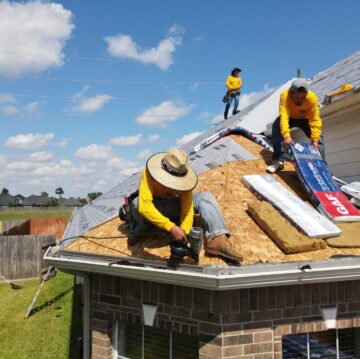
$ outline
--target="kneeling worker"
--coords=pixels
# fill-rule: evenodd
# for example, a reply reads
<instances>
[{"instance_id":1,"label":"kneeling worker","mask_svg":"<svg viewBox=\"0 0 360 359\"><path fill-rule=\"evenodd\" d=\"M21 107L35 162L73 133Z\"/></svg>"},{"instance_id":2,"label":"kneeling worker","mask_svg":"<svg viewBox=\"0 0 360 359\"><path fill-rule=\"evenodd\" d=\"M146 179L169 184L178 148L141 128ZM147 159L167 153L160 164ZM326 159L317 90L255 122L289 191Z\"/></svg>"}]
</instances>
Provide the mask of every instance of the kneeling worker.
<instances>
[{"instance_id":1,"label":"kneeling worker","mask_svg":"<svg viewBox=\"0 0 360 359\"><path fill-rule=\"evenodd\" d=\"M280 115L273 124L272 128L273 158L273 163L267 167L267 172L274 173L280 170L284 167L284 155L281 147L282 141L285 148L293 143L290 133L290 129L294 127L300 128L311 141L315 149L318 149L325 162L325 151L323 139L321 135L322 121L320 117L317 97L315 93L309 90L309 85L307 81L303 79L297 79L292 82L290 89L283 91L280 96L280 102L279 109Z\"/></svg>"},{"instance_id":2,"label":"kneeling worker","mask_svg":"<svg viewBox=\"0 0 360 359\"><path fill-rule=\"evenodd\" d=\"M230 235L216 201L212 194L208 192L204 192L193 194L193 190L197 183L197 174L188 166L188 154L181 149L172 149L167 152L157 153L149 158L141 177L139 189L139 196L132 201L131 207L133 222L130 226L129 246L136 244L142 236L154 230L154 226L164 231L169 232L174 240L181 241L187 241L187 235L192 227L194 212L198 213L205 224L205 252L214 255L218 255L231 260L238 261L242 260L242 255L236 251L230 239Z\"/></svg>"}]
</instances>

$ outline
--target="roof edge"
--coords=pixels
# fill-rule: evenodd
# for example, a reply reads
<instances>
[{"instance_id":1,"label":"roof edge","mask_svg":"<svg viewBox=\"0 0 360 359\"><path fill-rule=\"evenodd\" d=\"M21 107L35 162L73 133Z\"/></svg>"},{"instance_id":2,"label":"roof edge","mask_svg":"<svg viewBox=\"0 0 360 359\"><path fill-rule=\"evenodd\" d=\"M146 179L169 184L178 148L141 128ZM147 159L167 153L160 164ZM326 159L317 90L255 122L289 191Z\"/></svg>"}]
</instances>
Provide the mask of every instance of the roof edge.
<instances>
[{"instance_id":1,"label":"roof edge","mask_svg":"<svg viewBox=\"0 0 360 359\"><path fill-rule=\"evenodd\" d=\"M130 263L131 257L128 264L115 264L112 258L106 260L107 256L95 257L90 254L78 256L73 252L59 254L54 248L46 252L44 258L47 264L68 271L79 271L116 276L134 279L146 280L161 283L219 291L224 290L247 288L267 287L300 284L343 281L360 279L360 257L347 257L335 258L324 261L296 262L273 264L260 264L237 267L226 267L208 266L202 267L204 271L172 270L164 268L145 266L141 267L135 263Z\"/></svg>"}]
</instances>

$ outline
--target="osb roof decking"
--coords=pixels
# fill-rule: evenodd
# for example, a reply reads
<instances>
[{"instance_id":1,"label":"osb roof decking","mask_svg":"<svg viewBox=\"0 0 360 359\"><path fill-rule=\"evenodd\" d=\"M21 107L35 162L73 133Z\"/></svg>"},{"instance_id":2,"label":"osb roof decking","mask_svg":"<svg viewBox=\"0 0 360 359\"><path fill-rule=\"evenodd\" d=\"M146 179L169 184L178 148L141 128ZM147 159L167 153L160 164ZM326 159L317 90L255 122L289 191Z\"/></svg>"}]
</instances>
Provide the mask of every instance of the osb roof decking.
<instances>
[{"instance_id":1,"label":"osb roof decking","mask_svg":"<svg viewBox=\"0 0 360 359\"><path fill-rule=\"evenodd\" d=\"M232 138L257 157L257 161L240 161L230 162L212 169L200 175L198 184L195 191L209 191L213 193L218 202L237 248L241 249L244 257L243 264L288 262L293 261L299 261L327 259L335 255L360 255L360 249L340 249L327 246L325 249L309 252L285 255L257 225L247 213L247 202L256 198L241 182L241 176L248 174L264 174L267 163L271 160L271 153L249 140L239 136L232 136ZM66 250L78 251L116 256L130 256L147 259L160 260L167 260L170 254L168 242L165 238L151 236L135 246L131 247L127 246L126 229L119 219L115 218L87 232L86 236L98 238L79 238L66 247ZM292 165L287 163L284 170L275 176L278 180L304 200L308 200L305 192ZM200 257L200 264L224 265L224 261L220 258L205 256L203 250ZM100 237L114 237L121 236L119 238L97 239Z\"/></svg>"}]
</instances>

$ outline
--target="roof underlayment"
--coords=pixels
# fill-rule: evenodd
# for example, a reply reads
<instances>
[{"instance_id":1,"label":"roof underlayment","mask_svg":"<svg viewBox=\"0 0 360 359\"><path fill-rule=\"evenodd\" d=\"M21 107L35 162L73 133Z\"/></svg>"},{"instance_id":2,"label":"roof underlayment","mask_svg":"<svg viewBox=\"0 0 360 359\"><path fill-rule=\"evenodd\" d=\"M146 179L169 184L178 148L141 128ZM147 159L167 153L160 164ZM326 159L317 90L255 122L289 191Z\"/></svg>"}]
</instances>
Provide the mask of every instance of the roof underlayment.
<instances>
[{"instance_id":1,"label":"roof underlayment","mask_svg":"<svg viewBox=\"0 0 360 359\"><path fill-rule=\"evenodd\" d=\"M226 166L243 168L236 176L236 170L230 177L226 177L227 182L235 183L235 188L240 181L240 174L246 174L265 173L265 161L256 159L263 156L267 151L244 139L236 138L236 142L230 138L224 138L201 151L191 157L191 166L200 174L200 178L211 178L214 172L221 171ZM123 197L137 189L139 183L140 173L131 176L90 204L83 207L74 214L64 235L63 245L67 246L79 236L108 221L117 217L119 208L123 201ZM280 90L289 86L288 82L271 93L260 99L236 115L218 124L183 146L185 150L190 151L193 147L217 132L232 125L238 125L246 128L255 133L262 133L267 129L277 115ZM337 90L346 83L352 83L354 87L360 87L360 51L357 52L317 75L311 81L311 88L319 96L319 104L323 101L325 94ZM251 226L246 228L245 242L241 241L245 247L252 242L251 237L257 240L253 248L258 247L258 240L267 236L251 221ZM270 256L266 261L280 261L288 260L278 248L272 242ZM235 207L239 210L235 213L236 223L241 223L241 228L237 228L235 232L239 234L244 231L243 222L244 216L248 217L244 208ZM297 178L291 167L289 170L282 173L282 177L288 181L294 181L293 176ZM253 256L249 252L249 263L254 263L261 260L257 254ZM212 192L216 195L225 178L221 178ZM319 258L309 255L313 259L328 258L329 254L325 248L326 255L322 254ZM240 196L235 201L245 203ZM331 249L331 254L336 254L338 250ZM273 253L278 253L274 258L270 258ZM212 190L205 186L204 190ZM252 154L248 151L252 147ZM133 255L130 251L128 255ZM202 190L201 186L197 189Z\"/></svg>"}]
</instances>

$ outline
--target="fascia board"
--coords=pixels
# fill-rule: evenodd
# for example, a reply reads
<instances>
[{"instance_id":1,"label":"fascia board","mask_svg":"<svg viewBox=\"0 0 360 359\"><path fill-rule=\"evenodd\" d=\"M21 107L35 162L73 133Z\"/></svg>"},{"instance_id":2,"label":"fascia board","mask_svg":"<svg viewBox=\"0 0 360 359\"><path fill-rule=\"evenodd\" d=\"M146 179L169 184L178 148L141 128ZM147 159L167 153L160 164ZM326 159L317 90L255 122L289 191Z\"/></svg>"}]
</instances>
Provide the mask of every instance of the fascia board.
<instances>
[{"instance_id":1,"label":"fascia board","mask_svg":"<svg viewBox=\"0 0 360 359\"><path fill-rule=\"evenodd\" d=\"M227 290L232 289L262 287L338 281L349 280L356 280L360 279L360 260L357 258L351 258L342 263L338 263L330 260L327 266L325 261L319 261L309 262L314 268L305 271L298 268L299 263L280 264L273 267L261 266L251 268L251 266L242 272L234 274L218 274L214 273L212 274L195 272L175 271L145 267L137 267L129 265L121 265L115 264L110 266L105 262L86 260L82 258L72 258L50 257L46 255L44 258L48 264L64 270L82 271L157 282L213 290Z\"/></svg>"}]
</instances>

